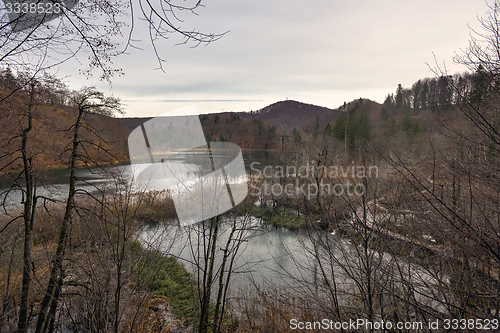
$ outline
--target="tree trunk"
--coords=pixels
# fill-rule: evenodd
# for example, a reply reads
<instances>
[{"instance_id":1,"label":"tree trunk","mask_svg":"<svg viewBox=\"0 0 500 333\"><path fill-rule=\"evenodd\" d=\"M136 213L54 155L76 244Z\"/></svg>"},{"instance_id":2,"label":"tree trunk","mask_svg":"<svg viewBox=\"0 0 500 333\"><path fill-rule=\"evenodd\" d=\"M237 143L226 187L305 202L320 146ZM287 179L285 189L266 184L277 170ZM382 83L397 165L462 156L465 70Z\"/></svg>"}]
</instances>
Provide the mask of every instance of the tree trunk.
<instances>
[{"instance_id":1,"label":"tree trunk","mask_svg":"<svg viewBox=\"0 0 500 333\"><path fill-rule=\"evenodd\" d=\"M59 283L57 278L62 278L62 261L63 263L65 253L67 236L69 232L71 224L71 216L74 205L74 198L76 191L76 169L77 151L79 143L78 131L80 127L82 118L84 114L82 109L80 109L74 128L71 155L69 167L70 171L69 188L69 192L67 197L65 213L62 223L60 231L57 249L54 257L51 262L50 279L43 299L38 317L35 333L44 333L47 331L50 317L54 315L56 307L51 306L51 302L58 302L55 298L56 290ZM50 308L50 313L47 312Z\"/></svg>"},{"instance_id":2,"label":"tree trunk","mask_svg":"<svg viewBox=\"0 0 500 333\"><path fill-rule=\"evenodd\" d=\"M217 246L216 242L217 240L219 224L220 220L220 216L216 216L218 217L213 218L211 227L213 230L212 239L210 245L210 255L208 263L208 274L203 286L204 292L202 296L201 308L199 326L198 332L203 333L208 332L209 320L209 311L211 292L211 287L213 279L213 270L215 262L215 251Z\"/></svg>"},{"instance_id":3,"label":"tree trunk","mask_svg":"<svg viewBox=\"0 0 500 333\"><path fill-rule=\"evenodd\" d=\"M224 315L223 311L220 311L222 299L224 292L224 273L225 267L228 257L229 248L232 240L232 238L236 229L236 222L234 222L228 239L226 244L226 248L224 250L223 260L221 266L219 276L219 286L216 304L214 315L214 320L213 333L220 332L220 325L222 321L222 316ZM229 278L231 274L231 270L228 270L227 274L227 278L226 285L229 281ZM221 320L219 320L219 311L220 313Z\"/></svg>"},{"instance_id":4,"label":"tree trunk","mask_svg":"<svg viewBox=\"0 0 500 333\"><path fill-rule=\"evenodd\" d=\"M27 115L28 121L28 126L22 131L22 140L21 151L22 155L26 190L26 196L23 204L24 208L23 216L24 222L24 241L23 264L23 273L20 304L18 327L17 332L22 333L27 332L28 326L28 313L29 295L31 280L31 270L32 266L31 261L32 237L34 206L34 198L35 194L32 163L32 160L27 150L28 139L28 135L32 128L32 121L33 85L31 88L31 97L29 102Z\"/></svg>"}]
</instances>

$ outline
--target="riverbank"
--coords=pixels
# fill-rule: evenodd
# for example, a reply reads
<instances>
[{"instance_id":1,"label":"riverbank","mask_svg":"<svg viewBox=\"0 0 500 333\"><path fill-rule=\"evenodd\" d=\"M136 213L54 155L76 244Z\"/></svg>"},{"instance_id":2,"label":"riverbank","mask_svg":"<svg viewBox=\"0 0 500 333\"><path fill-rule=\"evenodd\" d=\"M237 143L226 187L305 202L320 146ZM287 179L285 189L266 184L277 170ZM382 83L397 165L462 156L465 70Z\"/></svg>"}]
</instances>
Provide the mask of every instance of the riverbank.
<instances>
[{"instance_id":1,"label":"riverbank","mask_svg":"<svg viewBox=\"0 0 500 333\"><path fill-rule=\"evenodd\" d=\"M118 160L103 162L90 163L88 164L80 163L77 165L77 169L85 169L101 167L105 167L127 165L131 162L127 159L125 160ZM34 171L48 171L65 170L69 170L68 164L49 164L47 165L39 166L35 166ZM0 171L0 176L7 176L17 174L23 170L23 168L15 168L17 169L12 169Z\"/></svg>"},{"instance_id":2,"label":"riverbank","mask_svg":"<svg viewBox=\"0 0 500 333\"><path fill-rule=\"evenodd\" d=\"M176 281L171 290L178 293L182 285L189 285L186 271L170 259L162 260L145 249L133 237L134 233L153 219L171 218L173 204L167 193L158 193L144 196L141 203L135 200L123 201L112 196L98 200L88 197L75 200L75 208L78 213L73 218L66 242L66 252L62 270L64 278L61 283L60 301L68 305L57 314L56 327L69 332L86 331L106 331L115 324L120 326L120 331L154 331L161 321L163 327L182 328L173 310L177 308L175 294L156 291L150 287L157 288L172 284L163 282L158 286L153 285L159 281ZM21 281L23 273L23 257L24 239L20 236L23 231L22 211L16 208L7 210L9 215L0 215L0 293L4 301L0 316L0 331L15 331L19 309L13 300L20 297L21 289L16 285L11 285L8 281ZM51 261L57 247L65 206L65 202L55 202L48 205L39 207L34 211L36 218L33 228L31 249L32 275L37 283L31 286L30 303L33 309L39 309L49 280ZM117 324L114 318L115 311L119 314ZM141 209L145 203L149 207ZM138 270L140 264L144 267Z\"/></svg>"},{"instance_id":3,"label":"riverbank","mask_svg":"<svg viewBox=\"0 0 500 333\"><path fill-rule=\"evenodd\" d=\"M237 215L242 216L249 214L263 220L269 224L279 228L283 228L294 231L305 228L307 220L305 215L299 213L297 208L275 205L271 203L267 204L258 203L255 199L255 197L249 196L235 208L235 212Z\"/></svg>"}]
</instances>

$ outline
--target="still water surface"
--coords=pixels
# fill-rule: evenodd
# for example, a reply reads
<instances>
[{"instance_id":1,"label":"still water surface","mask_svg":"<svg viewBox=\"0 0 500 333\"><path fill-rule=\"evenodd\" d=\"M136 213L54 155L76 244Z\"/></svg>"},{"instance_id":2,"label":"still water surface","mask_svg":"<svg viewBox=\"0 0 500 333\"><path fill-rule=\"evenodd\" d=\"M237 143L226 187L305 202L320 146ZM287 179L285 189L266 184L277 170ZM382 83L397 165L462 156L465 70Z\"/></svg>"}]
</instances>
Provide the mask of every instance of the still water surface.
<instances>
[{"instance_id":1,"label":"still water surface","mask_svg":"<svg viewBox=\"0 0 500 333\"><path fill-rule=\"evenodd\" d=\"M286 286L293 282L290 276L298 277L310 281L314 281L314 274L309 270L299 267L310 262L312 258L306 254L303 247L311 244L304 232L298 231L292 231L267 225L263 220L253 217L241 222L249 229L244 236L246 240L241 246L235 261L235 269L238 273L233 276L233 288L244 288L256 285L261 286ZM199 234L202 223L188 228L167 223L149 227L144 227L139 236L143 242L148 242L166 254L173 255L179 259L187 269L194 273L192 248L198 248L202 241ZM37 194L63 201L68 193L69 170L48 170L41 175L39 184L37 188ZM115 180L105 176L101 168L77 169L77 189L92 193ZM6 205L11 208L21 207L22 198L21 191L12 191L6 199ZM5 176L0 179L0 193L5 191L13 184L14 180L12 176ZM105 171L113 170L126 174L131 172L131 165L123 165L104 168ZM219 241L222 248L225 244L228 236L227 228L223 227ZM222 226L229 226L229 221L227 217ZM175 235L174 241L169 235Z\"/></svg>"},{"instance_id":2,"label":"still water surface","mask_svg":"<svg viewBox=\"0 0 500 333\"><path fill-rule=\"evenodd\" d=\"M246 289L258 286L262 288L271 287L291 287L296 283L301 283L305 282L313 286L322 282L318 280L317 261L314 256L314 245L305 231L292 231L268 225L262 220L253 217L241 220L241 224L250 227L244 236L246 240L239 249L234 268L236 272L232 279L232 290ZM143 228L138 236L145 244L149 244L165 254L177 257L185 266L188 270L194 273L193 259L197 256L196 251L205 239L199 235L203 225L199 224L188 227L182 227L169 223L161 223L155 226ZM46 196L58 200L64 200L68 192L69 170L50 170L43 173L40 183L37 189L37 194ZM101 169L93 169L78 169L77 174L77 189L95 193L99 188L116 180L106 177ZM328 242L338 245L328 255L342 257L345 265L347 261L355 262L359 260L349 242L329 233L325 233L321 237L327 238ZM335 276L338 289L346 292L354 286L351 282L337 265L331 265L325 269ZM19 190L10 193L5 201L7 206L11 208L20 207L22 198ZM224 247L228 237L228 228L233 217L226 217L222 224L222 230L219 238L220 248ZM13 177L4 176L0 181L0 193L4 193L14 182ZM131 173L131 165L109 167L105 169L127 173ZM423 281L427 283L433 279L426 274L418 273ZM415 265L411 265L414 272L422 271L422 267ZM430 291L424 286L420 291L424 294ZM223 251L218 251L219 261Z\"/></svg>"}]
</instances>

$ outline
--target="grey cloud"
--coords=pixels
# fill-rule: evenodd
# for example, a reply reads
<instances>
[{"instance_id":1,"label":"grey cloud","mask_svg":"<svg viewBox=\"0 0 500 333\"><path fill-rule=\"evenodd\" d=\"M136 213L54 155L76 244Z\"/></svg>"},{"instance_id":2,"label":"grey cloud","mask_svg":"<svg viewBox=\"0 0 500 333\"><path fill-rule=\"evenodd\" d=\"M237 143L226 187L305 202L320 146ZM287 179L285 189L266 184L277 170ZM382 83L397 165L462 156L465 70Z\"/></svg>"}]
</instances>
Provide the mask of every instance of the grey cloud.
<instances>
[{"instance_id":1,"label":"grey cloud","mask_svg":"<svg viewBox=\"0 0 500 333\"><path fill-rule=\"evenodd\" d=\"M197 17L183 17L185 22L205 31L221 32L231 30L225 37L215 43L193 49L185 46L173 46L173 41L159 44L159 51L166 60L164 64L165 73L153 70L157 65L155 57L148 46L146 30L138 31L135 37L142 38L145 51L130 50L131 54L118 57L115 65L124 69L126 75L115 80L112 91L118 96L125 96L129 99L149 99L153 101L210 101L224 103L247 100L251 101L288 96L316 96L321 93L331 106L341 105L349 96L363 97L376 95L379 102L400 83L406 86L423 77L432 75L425 63L433 61L433 52L442 60L447 61L450 71L463 70L449 65L454 52L467 45L468 23L474 26L477 15L482 15L486 9L485 3L462 0L403 2L397 0L365 1L320 0L312 1L233 1L215 0L205 4Z\"/></svg>"}]
</instances>

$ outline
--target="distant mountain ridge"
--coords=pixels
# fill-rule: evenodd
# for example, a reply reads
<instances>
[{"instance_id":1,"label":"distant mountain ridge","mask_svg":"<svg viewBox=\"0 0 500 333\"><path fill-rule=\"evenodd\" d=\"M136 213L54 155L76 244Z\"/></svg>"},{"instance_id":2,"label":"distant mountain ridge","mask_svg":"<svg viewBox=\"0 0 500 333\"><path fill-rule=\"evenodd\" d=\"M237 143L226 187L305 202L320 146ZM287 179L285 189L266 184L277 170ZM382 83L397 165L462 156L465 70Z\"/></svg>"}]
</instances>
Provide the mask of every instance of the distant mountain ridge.
<instances>
[{"instance_id":1,"label":"distant mountain ridge","mask_svg":"<svg viewBox=\"0 0 500 333\"><path fill-rule=\"evenodd\" d=\"M301 129L306 125L317 118L326 119L329 121L335 121L340 114L340 109L332 109L320 106L300 102L292 100L287 100L283 101L279 101L263 108L262 109L251 113L245 112L237 113L244 118L253 118L262 120L262 121L283 129L289 130L294 128Z\"/></svg>"},{"instance_id":2,"label":"distant mountain ridge","mask_svg":"<svg viewBox=\"0 0 500 333\"><path fill-rule=\"evenodd\" d=\"M309 104L293 100L285 100L276 102L256 111L244 111L215 113L220 115L227 114L235 114L242 118L257 119L281 129L288 130L295 128L300 129L304 129L318 118L326 124L328 122L334 122L341 113L343 108L331 109L326 107ZM125 117L120 119L127 129L131 131L138 126L152 118L153 117L135 117L129 118ZM353 102L346 104L347 110Z\"/></svg>"},{"instance_id":3,"label":"distant mountain ridge","mask_svg":"<svg viewBox=\"0 0 500 333\"><path fill-rule=\"evenodd\" d=\"M372 117L379 112L383 105L367 99L357 99L343 105L337 109L333 109L291 100L279 101L269 105L257 111L247 112L226 112L200 115L200 119L203 130L208 141L228 141L236 143L243 148L254 148L259 149L272 148L277 149L282 143L281 138L283 134L289 135L295 129L304 133L323 132L328 123L333 127L337 119L343 114L359 106L373 113ZM153 117L141 117L139 118L118 118L130 132Z\"/></svg>"}]
</instances>

